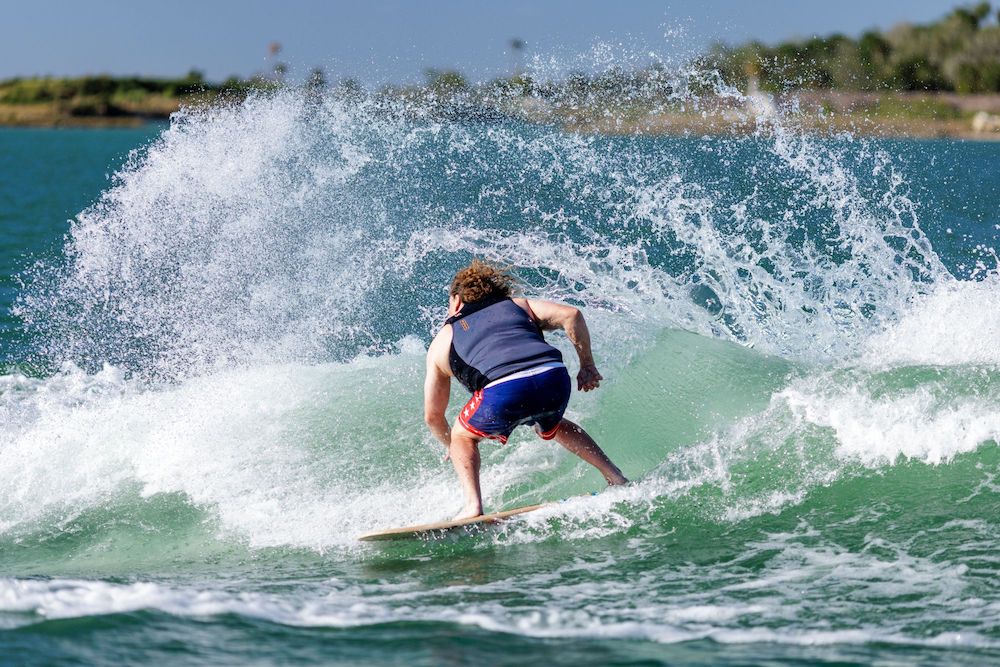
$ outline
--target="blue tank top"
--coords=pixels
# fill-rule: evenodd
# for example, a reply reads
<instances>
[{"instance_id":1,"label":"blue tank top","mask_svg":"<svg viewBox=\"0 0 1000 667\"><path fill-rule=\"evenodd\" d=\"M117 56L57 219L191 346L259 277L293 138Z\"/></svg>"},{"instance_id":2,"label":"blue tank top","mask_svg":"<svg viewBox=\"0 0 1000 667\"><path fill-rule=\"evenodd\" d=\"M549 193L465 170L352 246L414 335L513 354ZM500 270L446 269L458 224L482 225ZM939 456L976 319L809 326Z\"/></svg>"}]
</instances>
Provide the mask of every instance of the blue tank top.
<instances>
[{"instance_id":1,"label":"blue tank top","mask_svg":"<svg viewBox=\"0 0 1000 667\"><path fill-rule=\"evenodd\" d=\"M453 335L449 358L450 367L454 376L471 392L478 391L494 380L546 363L563 361L561 352L545 342L539 327L525 311L510 299L493 299L465 305L460 312L446 320L446 324L451 324Z\"/></svg>"}]
</instances>

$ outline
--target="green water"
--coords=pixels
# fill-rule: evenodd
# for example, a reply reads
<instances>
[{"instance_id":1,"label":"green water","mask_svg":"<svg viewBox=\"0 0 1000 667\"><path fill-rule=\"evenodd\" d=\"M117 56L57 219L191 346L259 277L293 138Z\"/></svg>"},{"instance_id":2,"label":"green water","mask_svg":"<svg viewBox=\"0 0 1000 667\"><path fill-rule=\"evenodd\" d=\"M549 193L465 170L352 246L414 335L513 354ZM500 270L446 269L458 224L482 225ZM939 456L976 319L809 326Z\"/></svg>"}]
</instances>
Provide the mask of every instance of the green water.
<instances>
[{"instance_id":1,"label":"green water","mask_svg":"<svg viewBox=\"0 0 1000 667\"><path fill-rule=\"evenodd\" d=\"M94 200L133 149L146 143L158 134L159 127L132 130L98 131L64 129L56 130L0 128L0 173L4 174L0 187L0 280L0 321L4 343L4 361L12 360L10 344L16 325L9 312L18 289L14 279L30 262L60 252L62 235L68 231L68 221Z\"/></svg>"},{"instance_id":2,"label":"green water","mask_svg":"<svg viewBox=\"0 0 1000 667\"><path fill-rule=\"evenodd\" d=\"M984 143L774 139L580 138L522 125L415 125L278 97L161 130L0 130L0 249L5 373L0 381L0 662L7 664L886 664L983 664L1000 661L1000 479L1000 329L994 278L984 269L997 238L1000 145ZM556 504L495 529L425 541L361 544L355 536L370 530L445 518L461 504L456 481L424 427L420 410L424 347L441 314L447 276L474 253L509 262L532 293L577 302L589 317L605 382L600 391L573 397L569 415L589 429L636 484ZM598 473L523 430L506 447L484 446L483 490L491 510L577 495L601 488ZM134 147L142 150L116 181L108 181Z\"/></svg>"}]
</instances>

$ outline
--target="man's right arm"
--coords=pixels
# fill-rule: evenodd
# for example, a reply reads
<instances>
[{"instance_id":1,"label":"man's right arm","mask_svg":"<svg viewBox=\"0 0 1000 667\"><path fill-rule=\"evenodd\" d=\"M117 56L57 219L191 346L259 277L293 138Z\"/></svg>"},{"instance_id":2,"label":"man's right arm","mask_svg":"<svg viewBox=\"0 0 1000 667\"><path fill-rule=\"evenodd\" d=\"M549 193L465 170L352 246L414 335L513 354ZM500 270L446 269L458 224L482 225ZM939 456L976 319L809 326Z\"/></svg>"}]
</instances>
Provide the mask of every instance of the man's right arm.
<instances>
[{"instance_id":1,"label":"man's right arm","mask_svg":"<svg viewBox=\"0 0 1000 667\"><path fill-rule=\"evenodd\" d=\"M579 390L589 391L598 387L603 378L596 368L592 351L590 334L582 312L575 307L554 302L537 300L525 300L542 329L563 329L576 350L580 361L580 370L577 376Z\"/></svg>"}]
</instances>

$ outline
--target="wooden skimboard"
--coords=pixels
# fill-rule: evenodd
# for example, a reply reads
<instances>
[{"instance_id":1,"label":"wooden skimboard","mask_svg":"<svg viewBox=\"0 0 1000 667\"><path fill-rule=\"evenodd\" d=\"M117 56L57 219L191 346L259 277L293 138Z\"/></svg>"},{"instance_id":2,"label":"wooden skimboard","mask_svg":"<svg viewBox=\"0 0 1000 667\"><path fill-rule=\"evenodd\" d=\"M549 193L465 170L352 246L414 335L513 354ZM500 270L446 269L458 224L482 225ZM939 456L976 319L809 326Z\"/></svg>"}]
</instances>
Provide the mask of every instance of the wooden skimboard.
<instances>
[{"instance_id":1,"label":"wooden skimboard","mask_svg":"<svg viewBox=\"0 0 1000 667\"><path fill-rule=\"evenodd\" d=\"M411 539L428 536L437 532L442 533L464 527L495 524L515 516L539 509L550 503L543 503L482 515L468 519L410 526L368 533L357 538L362 541L381 541Z\"/></svg>"}]
</instances>

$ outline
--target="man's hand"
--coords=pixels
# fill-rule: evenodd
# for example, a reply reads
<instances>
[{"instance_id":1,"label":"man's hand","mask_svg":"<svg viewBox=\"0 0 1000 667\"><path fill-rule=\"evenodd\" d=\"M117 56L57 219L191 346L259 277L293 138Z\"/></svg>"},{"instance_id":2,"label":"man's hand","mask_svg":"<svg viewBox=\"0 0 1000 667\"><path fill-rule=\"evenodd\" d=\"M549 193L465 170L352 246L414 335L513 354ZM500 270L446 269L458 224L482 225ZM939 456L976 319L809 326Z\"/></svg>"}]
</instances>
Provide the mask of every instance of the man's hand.
<instances>
[{"instance_id":1,"label":"man's hand","mask_svg":"<svg viewBox=\"0 0 1000 667\"><path fill-rule=\"evenodd\" d=\"M604 379L597 369L595 365L591 364L580 367L577 377L578 390L586 392L600 387L600 381Z\"/></svg>"}]
</instances>

